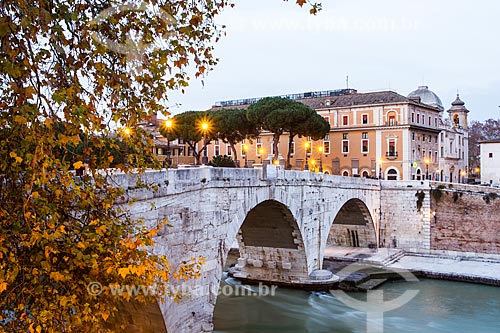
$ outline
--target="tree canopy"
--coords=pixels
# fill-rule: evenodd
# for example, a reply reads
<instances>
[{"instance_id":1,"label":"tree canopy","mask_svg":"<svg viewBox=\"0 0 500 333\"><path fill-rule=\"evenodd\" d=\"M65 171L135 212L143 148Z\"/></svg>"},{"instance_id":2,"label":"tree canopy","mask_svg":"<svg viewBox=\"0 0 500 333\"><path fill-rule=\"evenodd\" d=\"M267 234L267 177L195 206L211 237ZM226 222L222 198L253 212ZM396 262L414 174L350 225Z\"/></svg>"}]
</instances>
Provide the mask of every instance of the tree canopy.
<instances>
[{"instance_id":1,"label":"tree canopy","mask_svg":"<svg viewBox=\"0 0 500 333\"><path fill-rule=\"evenodd\" d=\"M500 138L500 119L497 120L493 119L489 119L483 122L475 121L471 121L469 128L469 167L480 166L480 149L479 142L486 140L496 139Z\"/></svg>"}]
</instances>

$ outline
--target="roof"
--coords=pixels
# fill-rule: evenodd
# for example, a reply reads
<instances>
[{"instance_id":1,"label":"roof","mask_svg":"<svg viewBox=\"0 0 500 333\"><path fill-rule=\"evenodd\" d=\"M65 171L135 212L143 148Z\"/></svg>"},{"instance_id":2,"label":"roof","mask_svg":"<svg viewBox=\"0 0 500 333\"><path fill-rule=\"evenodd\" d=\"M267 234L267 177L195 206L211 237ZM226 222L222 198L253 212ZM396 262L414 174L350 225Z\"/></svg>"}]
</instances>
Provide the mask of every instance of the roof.
<instances>
[{"instance_id":1,"label":"roof","mask_svg":"<svg viewBox=\"0 0 500 333\"><path fill-rule=\"evenodd\" d=\"M332 96L310 97L296 100L314 109L335 108L350 107L368 105L378 105L402 103L407 103L439 111L442 111L440 109L433 106L417 102L417 101L406 97L392 91L384 91L363 93L359 93L355 90L353 88L350 93ZM241 104L231 107L238 108L247 108L250 104ZM217 106L211 109L219 108Z\"/></svg>"},{"instance_id":2,"label":"roof","mask_svg":"<svg viewBox=\"0 0 500 333\"><path fill-rule=\"evenodd\" d=\"M493 139L481 141L479 142L480 144L495 143L500 143L500 138L495 138L497 139Z\"/></svg>"},{"instance_id":3,"label":"roof","mask_svg":"<svg viewBox=\"0 0 500 333\"><path fill-rule=\"evenodd\" d=\"M428 89L428 86L419 86L417 90L411 92L408 96L408 98L420 97L421 103L433 106L434 107L438 108L442 111L444 110L443 105L439 97L432 91Z\"/></svg>"},{"instance_id":4,"label":"roof","mask_svg":"<svg viewBox=\"0 0 500 333\"><path fill-rule=\"evenodd\" d=\"M331 97L326 97L303 100L299 101L314 109L329 108L335 108L368 105L404 103L409 103L428 107L430 106L418 103L392 91L382 91L378 92L360 93L355 93L347 95Z\"/></svg>"}]
</instances>

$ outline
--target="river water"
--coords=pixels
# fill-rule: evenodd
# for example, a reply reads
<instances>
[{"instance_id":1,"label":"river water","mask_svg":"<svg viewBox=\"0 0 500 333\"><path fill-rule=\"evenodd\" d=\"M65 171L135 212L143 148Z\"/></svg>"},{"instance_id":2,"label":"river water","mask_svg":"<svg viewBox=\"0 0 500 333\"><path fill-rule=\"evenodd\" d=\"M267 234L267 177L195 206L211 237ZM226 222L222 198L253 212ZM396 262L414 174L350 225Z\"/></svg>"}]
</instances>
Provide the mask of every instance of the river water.
<instances>
[{"instance_id":1,"label":"river water","mask_svg":"<svg viewBox=\"0 0 500 333\"><path fill-rule=\"evenodd\" d=\"M277 332L304 333L328 332L335 333L367 333L366 313L347 306L329 293L309 292L278 287L274 296L240 296L230 295L231 286L239 283L235 280L224 275L221 287L227 286L218 297L214 316L215 332L248 333L273 333ZM423 279L419 282L407 282L399 281L389 282L377 289L383 291L385 301L397 298L408 290L419 290L418 295L405 305L395 310L385 313L383 319L383 333L419 332L428 333L500 333L500 287L437 280ZM354 297L360 299L366 298L366 293L348 293Z\"/></svg>"}]
</instances>

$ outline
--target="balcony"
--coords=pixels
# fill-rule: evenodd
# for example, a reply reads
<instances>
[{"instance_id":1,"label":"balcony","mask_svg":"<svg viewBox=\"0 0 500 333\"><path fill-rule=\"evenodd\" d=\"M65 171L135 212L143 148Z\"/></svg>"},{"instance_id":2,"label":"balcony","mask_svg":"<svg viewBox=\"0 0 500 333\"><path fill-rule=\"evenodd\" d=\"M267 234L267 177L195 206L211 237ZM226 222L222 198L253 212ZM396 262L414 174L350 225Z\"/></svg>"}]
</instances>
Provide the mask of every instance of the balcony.
<instances>
[{"instance_id":1,"label":"balcony","mask_svg":"<svg viewBox=\"0 0 500 333\"><path fill-rule=\"evenodd\" d=\"M392 160L398 158L398 152L386 152L386 158L390 160Z\"/></svg>"}]
</instances>

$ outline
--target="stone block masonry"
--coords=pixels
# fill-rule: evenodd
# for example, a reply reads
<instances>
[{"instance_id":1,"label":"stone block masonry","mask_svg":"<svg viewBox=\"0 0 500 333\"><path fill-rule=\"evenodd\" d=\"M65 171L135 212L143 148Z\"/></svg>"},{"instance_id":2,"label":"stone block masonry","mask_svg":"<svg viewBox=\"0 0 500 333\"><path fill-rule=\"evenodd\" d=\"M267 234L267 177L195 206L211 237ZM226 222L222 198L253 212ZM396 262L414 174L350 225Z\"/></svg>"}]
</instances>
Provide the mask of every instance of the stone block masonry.
<instances>
[{"instance_id":1,"label":"stone block masonry","mask_svg":"<svg viewBox=\"0 0 500 333\"><path fill-rule=\"evenodd\" d=\"M462 186L458 185L444 186L433 184L431 210L434 216L431 220L431 250L444 254L451 252L459 252L468 253L464 256L484 254L500 254L500 194L498 190L476 186Z\"/></svg>"}]
</instances>

